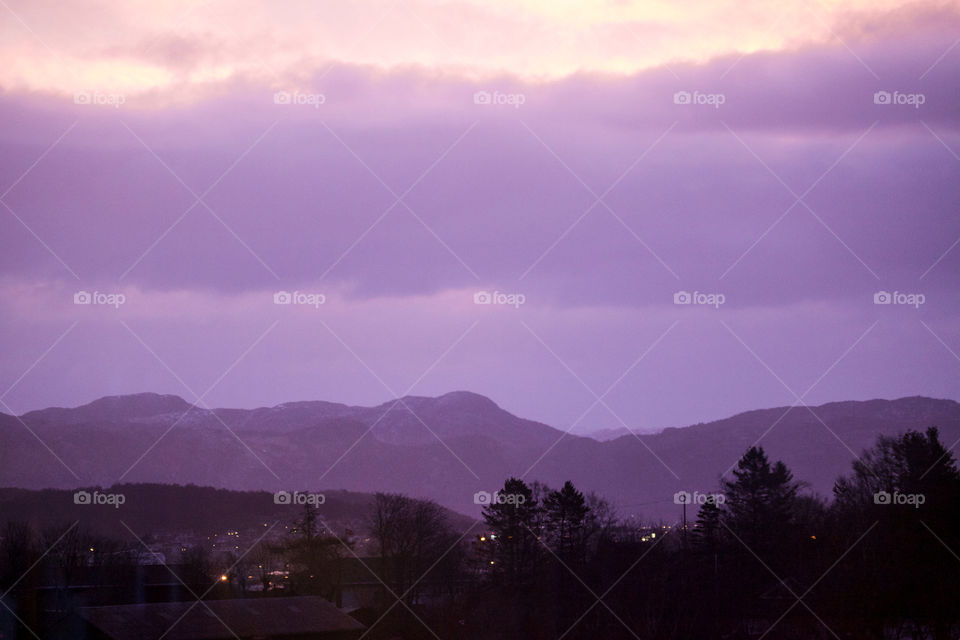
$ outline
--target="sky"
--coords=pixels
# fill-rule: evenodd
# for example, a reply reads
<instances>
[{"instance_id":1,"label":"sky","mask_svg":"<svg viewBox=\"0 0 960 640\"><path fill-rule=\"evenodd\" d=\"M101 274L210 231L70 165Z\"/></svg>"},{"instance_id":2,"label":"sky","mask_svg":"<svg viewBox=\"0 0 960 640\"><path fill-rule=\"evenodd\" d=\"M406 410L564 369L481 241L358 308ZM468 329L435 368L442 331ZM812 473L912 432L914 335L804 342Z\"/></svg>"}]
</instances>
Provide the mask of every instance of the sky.
<instances>
[{"instance_id":1,"label":"sky","mask_svg":"<svg viewBox=\"0 0 960 640\"><path fill-rule=\"evenodd\" d=\"M482 393L513 413L577 432L624 427L645 431L703 422L756 408L916 395L960 399L960 73L960 4L953 2L626 2L413 0L409 2L76 2L1 0L0 5L0 344L0 412L18 413L49 406L75 406L105 395L155 391L213 407L255 407L311 398L371 406L407 394L432 396L460 389Z\"/></svg>"}]
</instances>

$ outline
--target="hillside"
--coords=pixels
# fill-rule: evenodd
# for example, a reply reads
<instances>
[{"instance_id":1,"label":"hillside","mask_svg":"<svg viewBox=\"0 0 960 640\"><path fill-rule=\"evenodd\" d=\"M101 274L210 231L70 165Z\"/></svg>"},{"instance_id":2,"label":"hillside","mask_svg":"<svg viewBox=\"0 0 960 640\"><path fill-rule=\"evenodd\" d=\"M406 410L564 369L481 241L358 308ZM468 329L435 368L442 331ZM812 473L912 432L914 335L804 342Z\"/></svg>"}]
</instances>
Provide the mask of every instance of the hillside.
<instances>
[{"instance_id":1,"label":"hillside","mask_svg":"<svg viewBox=\"0 0 960 640\"><path fill-rule=\"evenodd\" d=\"M493 491L510 474L557 485L567 479L609 498L624 515L640 513L651 518L676 519L678 511L671 498L677 490L712 490L745 449L759 439L772 457L782 458L811 490L828 496L836 476L849 471L851 461L879 435L938 425L947 444L960 440L960 403L920 397L832 403L812 408L798 407L755 410L706 424L668 429L654 435L626 435L605 442L564 434L544 424L515 417L484 396L459 391L435 398L411 397L373 407L355 407L329 402L297 402L250 410L193 408L179 397L150 394L105 398L74 409L52 408L17 416L0 415L0 487L61 488L122 482L187 483L241 490L294 490L320 486L359 492L396 491L433 499L464 514L479 515L472 496L479 490Z\"/></svg>"}]
</instances>

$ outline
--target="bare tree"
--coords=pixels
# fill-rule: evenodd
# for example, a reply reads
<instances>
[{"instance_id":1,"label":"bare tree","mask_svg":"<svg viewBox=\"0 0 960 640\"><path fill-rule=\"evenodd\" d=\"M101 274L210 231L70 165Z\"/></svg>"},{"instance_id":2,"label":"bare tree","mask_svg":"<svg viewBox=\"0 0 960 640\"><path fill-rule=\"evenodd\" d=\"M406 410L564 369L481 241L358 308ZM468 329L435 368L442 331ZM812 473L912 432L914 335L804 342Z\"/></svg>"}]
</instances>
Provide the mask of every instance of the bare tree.
<instances>
[{"instance_id":1,"label":"bare tree","mask_svg":"<svg viewBox=\"0 0 960 640\"><path fill-rule=\"evenodd\" d=\"M450 550L458 538L448 523L445 510L434 502L409 498L401 494L378 493L375 497L370 518L371 531L379 546L382 578L398 596L405 596L406 601L411 604L417 602L425 575L433 569L448 569L450 565L442 563L442 559L448 559L451 564L455 562L455 551Z\"/></svg>"}]
</instances>

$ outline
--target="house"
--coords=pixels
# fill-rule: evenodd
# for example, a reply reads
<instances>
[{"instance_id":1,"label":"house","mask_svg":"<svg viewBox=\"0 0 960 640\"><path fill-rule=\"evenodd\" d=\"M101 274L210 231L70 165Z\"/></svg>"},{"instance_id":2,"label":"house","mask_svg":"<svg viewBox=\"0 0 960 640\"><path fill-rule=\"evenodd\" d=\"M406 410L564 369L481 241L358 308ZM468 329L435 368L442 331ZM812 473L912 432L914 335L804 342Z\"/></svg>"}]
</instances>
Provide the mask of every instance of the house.
<instances>
[{"instance_id":1,"label":"house","mask_svg":"<svg viewBox=\"0 0 960 640\"><path fill-rule=\"evenodd\" d=\"M286 597L154 603L78 608L78 614L86 628L84 636L93 640L156 640L162 637L166 640L212 640L240 638L244 640L357 640L366 628L323 598L310 596L298 597Z\"/></svg>"}]
</instances>

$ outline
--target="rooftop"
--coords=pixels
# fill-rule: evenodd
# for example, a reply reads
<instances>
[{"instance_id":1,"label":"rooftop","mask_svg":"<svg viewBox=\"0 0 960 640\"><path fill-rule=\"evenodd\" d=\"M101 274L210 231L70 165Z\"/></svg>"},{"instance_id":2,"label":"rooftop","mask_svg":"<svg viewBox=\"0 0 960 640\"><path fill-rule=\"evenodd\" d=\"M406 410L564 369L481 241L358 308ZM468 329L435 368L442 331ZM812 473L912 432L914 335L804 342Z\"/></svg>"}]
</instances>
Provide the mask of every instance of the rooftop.
<instances>
[{"instance_id":1,"label":"rooftop","mask_svg":"<svg viewBox=\"0 0 960 640\"><path fill-rule=\"evenodd\" d=\"M135 640L163 637L168 640L210 640L243 637L276 637L364 630L364 626L338 609L328 601L318 596L261 598L141 604L79 608L78 612L87 622L114 640Z\"/></svg>"}]
</instances>

